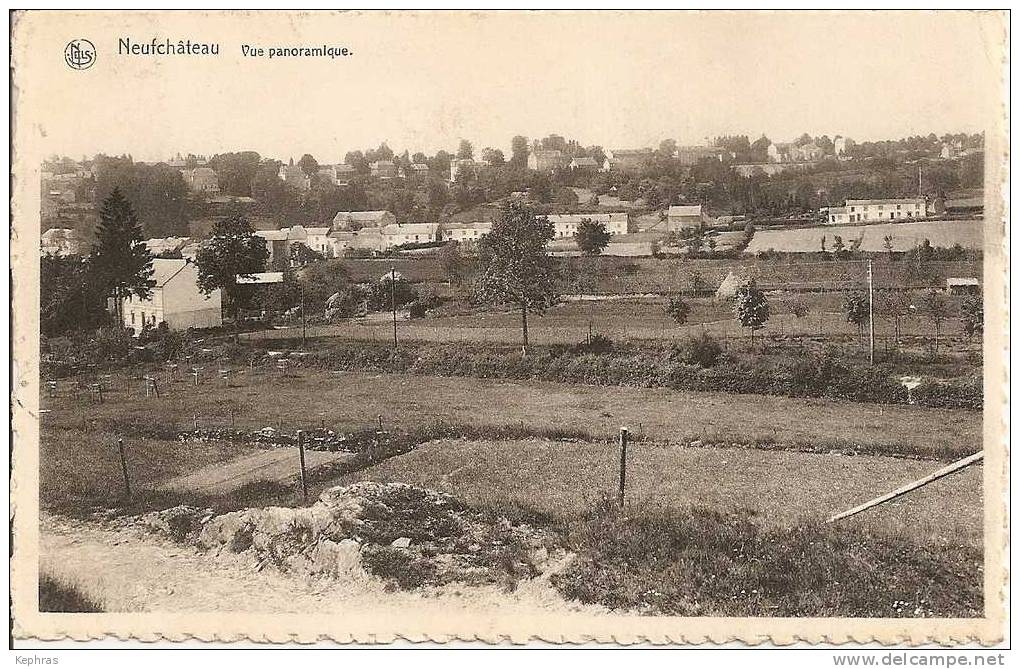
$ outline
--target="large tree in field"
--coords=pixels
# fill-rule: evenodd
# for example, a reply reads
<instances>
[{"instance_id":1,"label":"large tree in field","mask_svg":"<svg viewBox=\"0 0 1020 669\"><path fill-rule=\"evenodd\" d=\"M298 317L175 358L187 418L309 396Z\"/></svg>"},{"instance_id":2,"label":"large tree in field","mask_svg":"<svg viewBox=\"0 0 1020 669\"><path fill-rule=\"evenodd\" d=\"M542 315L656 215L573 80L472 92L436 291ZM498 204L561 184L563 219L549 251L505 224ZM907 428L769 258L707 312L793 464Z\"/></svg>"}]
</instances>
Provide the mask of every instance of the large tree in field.
<instances>
[{"instance_id":1,"label":"large tree in field","mask_svg":"<svg viewBox=\"0 0 1020 669\"><path fill-rule=\"evenodd\" d=\"M256 235L253 228L247 219L239 215L222 219L215 224L212 236L198 253L195 260L199 276L199 289L207 295L216 289L222 289L228 311L236 321L243 295L237 281L237 276L247 276L264 271L269 255L264 239Z\"/></svg>"},{"instance_id":2,"label":"large tree in field","mask_svg":"<svg viewBox=\"0 0 1020 669\"><path fill-rule=\"evenodd\" d=\"M590 273L587 277L593 296L600 277L600 262L599 258L609 242L610 236L603 223L587 219L582 219L574 236L577 244L584 256L596 258L594 266L590 268ZM588 340L591 341L594 329L594 309L595 303L594 299L590 301L588 312L589 325L588 332Z\"/></svg>"},{"instance_id":3,"label":"large tree in field","mask_svg":"<svg viewBox=\"0 0 1020 669\"><path fill-rule=\"evenodd\" d=\"M544 247L554 236L554 226L545 218L536 218L534 211L523 203L511 202L505 204L494 221L491 231L482 241L482 255L487 261L476 284L476 295L483 301L493 305L511 305L520 310L522 333L522 351L527 354L528 340L527 318L530 311L540 314L559 297L556 286L557 274Z\"/></svg>"},{"instance_id":4,"label":"large tree in field","mask_svg":"<svg viewBox=\"0 0 1020 669\"><path fill-rule=\"evenodd\" d=\"M94 284L100 287L114 298L118 324L123 324L123 309L122 300L132 293L141 299L149 298L154 282L152 278L152 257L142 238L142 230L131 205L118 188L114 188L101 206L96 234L97 241L93 248L88 264Z\"/></svg>"},{"instance_id":5,"label":"large tree in field","mask_svg":"<svg viewBox=\"0 0 1020 669\"><path fill-rule=\"evenodd\" d=\"M610 236L603 223L587 219L582 219L574 236L575 240L583 255L591 257L598 256L604 251L610 240Z\"/></svg>"},{"instance_id":6,"label":"large tree in field","mask_svg":"<svg viewBox=\"0 0 1020 669\"><path fill-rule=\"evenodd\" d=\"M764 327L770 316L769 304L765 295L756 285L755 280L751 279L737 289L734 306L735 316L741 326L750 330L751 346L754 346L754 332Z\"/></svg>"}]
</instances>

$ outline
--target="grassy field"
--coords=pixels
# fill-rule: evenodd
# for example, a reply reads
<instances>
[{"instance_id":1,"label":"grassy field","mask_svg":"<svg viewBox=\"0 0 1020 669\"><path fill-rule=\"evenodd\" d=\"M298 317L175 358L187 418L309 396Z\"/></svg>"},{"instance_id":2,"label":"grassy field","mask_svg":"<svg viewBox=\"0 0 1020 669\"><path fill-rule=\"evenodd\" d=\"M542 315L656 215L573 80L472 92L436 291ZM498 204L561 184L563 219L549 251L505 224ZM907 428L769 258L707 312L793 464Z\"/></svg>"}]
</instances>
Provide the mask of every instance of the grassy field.
<instances>
[{"instance_id":1,"label":"grassy field","mask_svg":"<svg viewBox=\"0 0 1020 669\"><path fill-rule=\"evenodd\" d=\"M965 248L978 249L983 248L983 221L977 220L960 221L917 221L897 223L883 223L854 226L827 226L782 230L764 230L756 232L746 250L750 253L772 250L783 252L816 252L820 250L822 235L826 236L828 250L832 250L833 238L839 234L847 246L856 239L862 238L861 250L867 252L880 252L884 250L884 237L890 234L893 238L892 242L894 251L906 251L928 239L933 246L950 247L958 243Z\"/></svg>"},{"instance_id":2,"label":"grassy field","mask_svg":"<svg viewBox=\"0 0 1020 669\"><path fill-rule=\"evenodd\" d=\"M708 289L714 291L730 272L754 278L766 289L779 290L800 287L813 290L839 288L848 276L861 280L864 276L864 264L833 260L804 263L794 257L782 260L747 257L739 259L713 259L600 257L562 259L560 266L571 266L589 276L597 276L596 292L601 294L670 293L683 289L689 277L696 273L703 279ZM354 281L377 281L393 266L409 281L416 283L445 284L448 279L436 257L424 256L416 259L344 259L342 265ZM878 254L874 261L874 276L877 288L910 286L908 262L889 260L881 247L883 235L878 235ZM947 277L981 277L982 261L934 261L927 264L932 271ZM833 228L826 226L821 228L761 231L754 236L777 234L803 237L811 241L805 251L819 251L821 234L827 235L827 246L831 252ZM465 264L469 274L476 267L476 261L466 259ZM844 234L844 243L849 244L860 232ZM881 228L882 224L859 226L852 229ZM969 225L965 222L941 222L947 225Z\"/></svg>"},{"instance_id":3,"label":"grassy field","mask_svg":"<svg viewBox=\"0 0 1020 669\"><path fill-rule=\"evenodd\" d=\"M523 422L534 430L574 430L596 439L613 437L621 425L629 426L636 436L657 441L704 441L804 445L820 448L865 448L870 452L967 455L981 448L981 413L972 411L859 403L831 400L703 392L685 392L656 388L598 387L542 382L512 382L490 379L298 370L297 376L281 377L276 370L237 373L231 388L210 380L197 387L181 381L163 389L163 397L145 397L141 380L145 368L135 368L131 374L115 376L105 404L92 404L68 391L44 400L43 443L69 429L78 429L85 410L91 432L132 436L159 428L191 430L196 413L203 427L230 426L232 411L237 428L253 430L282 423L284 431L325 426L342 432L373 427L381 415L387 428L410 430L435 421L484 427L499 427ZM71 436L66 443L53 444L55 449L90 457L95 446L74 443ZM220 457L211 452L209 462Z\"/></svg>"},{"instance_id":4,"label":"grassy field","mask_svg":"<svg viewBox=\"0 0 1020 669\"><path fill-rule=\"evenodd\" d=\"M665 314L666 298L632 299L565 302L548 309L544 315L529 317L529 337L533 344L575 344L584 340L588 333L590 317L594 330L619 342L675 342L706 332L717 338L732 340L735 347L747 346L748 333L734 318L729 304L705 298L690 299L692 311L687 324L679 326ZM442 316L411 320L398 320L398 340L447 342L454 341L506 344L518 344L521 338L520 315L514 312L484 312L468 315ZM773 315L759 335L765 336L822 337L834 342L857 339L857 331L841 311L841 293L803 295L810 312L800 319L788 312L781 295L771 296ZM332 325L312 325L307 328L308 337L325 337L364 341L392 341L392 321L381 317ZM965 339L960 318L949 318L942 325L943 342L958 350L980 350L980 340L969 342ZM930 324L920 316L900 319L901 338L918 340L933 336ZM246 333L243 338L253 342L300 337L300 325L287 328ZM879 350L893 346L894 324L889 318L877 317L875 327ZM922 341L915 341L911 346L920 350Z\"/></svg>"},{"instance_id":5,"label":"grassy field","mask_svg":"<svg viewBox=\"0 0 1020 669\"><path fill-rule=\"evenodd\" d=\"M926 475L938 467L933 462L870 456L845 457L823 454L707 448L687 448L641 443L628 447L627 490L628 514L639 515L703 507L725 514L747 514L756 524L773 529L820 522L832 515ZM604 495L616 499L620 448L615 444L574 443L539 440L493 442L489 441L444 440L427 444L411 452L342 478L344 483L366 480L409 483L435 488L459 497L473 506L528 508L561 520L577 519L592 511ZM843 523L876 532L903 536L920 543L980 548L982 541L981 467L974 467Z\"/></svg>"}]
</instances>

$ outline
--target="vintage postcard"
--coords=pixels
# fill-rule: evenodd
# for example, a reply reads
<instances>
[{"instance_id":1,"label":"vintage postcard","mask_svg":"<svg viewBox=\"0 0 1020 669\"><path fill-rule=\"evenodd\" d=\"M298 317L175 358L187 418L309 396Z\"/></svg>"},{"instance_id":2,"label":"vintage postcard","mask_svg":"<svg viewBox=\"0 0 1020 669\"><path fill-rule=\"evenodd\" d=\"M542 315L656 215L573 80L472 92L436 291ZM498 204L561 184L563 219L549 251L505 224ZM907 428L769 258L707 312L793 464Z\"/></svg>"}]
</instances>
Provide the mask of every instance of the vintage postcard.
<instances>
[{"instance_id":1,"label":"vintage postcard","mask_svg":"<svg viewBox=\"0 0 1020 669\"><path fill-rule=\"evenodd\" d=\"M13 639L252 640L266 642L483 641L487 642L999 644L1006 634L1007 578L1008 14L994 11L814 12L473 11L24 11L11 14L13 426L11 498Z\"/></svg>"}]
</instances>

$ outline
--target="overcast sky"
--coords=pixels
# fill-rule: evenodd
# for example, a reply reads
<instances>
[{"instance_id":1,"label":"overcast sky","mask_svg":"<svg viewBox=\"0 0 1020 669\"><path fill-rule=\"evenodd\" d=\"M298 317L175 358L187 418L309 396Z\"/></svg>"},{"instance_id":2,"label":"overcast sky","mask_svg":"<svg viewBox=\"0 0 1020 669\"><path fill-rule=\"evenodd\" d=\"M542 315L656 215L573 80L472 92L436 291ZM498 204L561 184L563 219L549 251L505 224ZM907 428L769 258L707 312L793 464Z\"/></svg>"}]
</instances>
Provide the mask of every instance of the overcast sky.
<instances>
[{"instance_id":1,"label":"overcast sky","mask_svg":"<svg viewBox=\"0 0 1020 669\"><path fill-rule=\"evenodd\" d=\"M32 131L39 134L47 154L132 153L136 160L162 160L176 152L206 154L249 149L284 160L310 152L321 162L339 162L346 151L387 143L395 150L455 150L460 138L508 151L513 134L540 137L552 132L608 148L652 146L665 137L691 144L721 134L767 135L777 142L803 133L853 136L857 141L953 131L981 132L1000 105L997 83L1002 74L995 45L1002 39L994 14L854 13L434 14L373 14L234 15L154 14L26 15L15 37L25 48L18 93L30 101ZM121 36L140 42L186 39L220 43L220 56L121 56L116 53ZM242 43L262 46L345 45L355 52L350 58L243 58ZM71 70L61 58L65 43L78 36L92 40L98 51L97 63L86 71Z\"/></svg>"}]
</instances>

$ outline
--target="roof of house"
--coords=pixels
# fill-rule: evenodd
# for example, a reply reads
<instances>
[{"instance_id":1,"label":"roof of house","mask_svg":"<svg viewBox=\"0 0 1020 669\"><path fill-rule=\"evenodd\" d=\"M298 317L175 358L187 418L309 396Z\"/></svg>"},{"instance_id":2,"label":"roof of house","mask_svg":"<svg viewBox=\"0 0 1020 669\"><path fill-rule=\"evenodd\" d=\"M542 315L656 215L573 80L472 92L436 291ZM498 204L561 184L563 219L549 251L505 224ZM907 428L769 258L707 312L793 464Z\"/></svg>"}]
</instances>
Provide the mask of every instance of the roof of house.
<instances>
[{"instance_id":1,"label":"roof of house","mask_svg":"<svg viewBox=\"0 0 1020 669\"><path fill-rule=\"evenodd\" d=\"M387 235L414 234L434 234L438 228L438 225L434 223L406 223L402 224L389 224L381 228L382 234Z\"/></svg>"},{"instance_id":2,"label":"roof of house","mask_svg":"<svg viewBox=\"0 0 1020 669\"><path fill-rule=\"evenodd\" d=\"M409 168L416 171L428 171L429 169L428 165L421 163L412 163Z\"/></svg>"},{"instance_id":3,"label":"roof of house","mask_svg":"<svg viewBox=\"0 0 1020 669\"><path fill-rule=\"evenodd\" d=\"M157 258L152 260L153 273L151 277L155 282L155 287L162 287L187 266L188 261L183 259L165 259Z\"/></svg>"},{"instance_id":4,"label":"roof of house","mask_svg":"<svg viewBox=\"0 0 1020 669\"><path fill-rule=\"evenodd\" d=\"M572 164L579 166L596 166L598 165L597 161L593 158L589 157L577 157L572 160Z\"/></svg>"},{"instance_id":5,"label":"roof of house","mask_svg":"<svg viewBox=\"0 0 1020 669\"><path fill-rule=\"evenodd\" d=\"M612 149L610 152L613 157L624 156L638 156L649 155L653 153L652 149L648 148L643 148L639 149Z\"/></svg>"},{"instance_id":6,"label":"roof of house","mask_svg":"<svg viewBox=\"0 0 1020 669\"><path fill-rule=\"evenodd\" d=\"M282 229L280 230L259 230L254 233L268 241L284 241L288 239L289 234L289 229Z\"/></svg>"},{"instance_id":7,"label":"roof of house","mask_svg":"<svg viewBox=\"0 0 1020 669\"><path fill-rule=\"evenodd\" d=\"M145 244L149 251L154 254L167 251L175 251L179 250L192 241L190 237L168 237L166 238L153 238L145 240Z\"/></svg>"},{"instance_id":8,"label":"roof of house","mask_svg":"<svg viewBox=\"0 0 1020 669\"><path fill-rule=\"evenodd\" d=\"M441 226L444 230L463 229L480 229L490 230L493 224L492 221L482 221L456 222L450 221L442 224Z\"/></svg>"},{"instance_id":9,"label":"roof of house","mask_svg":"<svg viewBox=\"0 0 1020 669\"><path fill-rule=\"evenodd\" d=\"M354 166L346 164L336 164L335 168L337 172L353 172L357 170Z\"/></svg>"},{"instance_id":10,"label":"roof of house","mask_svg":"<svg viewBox=\"0 0 1020 669\"><path fill-rule=\"evenodd\" d=\"M983 197L970 197L968 198L961 198L946 200L945 205L948 208L968 208L983 207L984 203Z\"/></svg>"},{"instance_id":11,"label":"roof of house","mask_svg":"<svg viewBox=\"0 0 1020 669\"><path fill-rule=\"evenodd\" d=\"M702 205L674 205L669 207L667 214L669 216L702 216Z\"/></svg>"},{"instance_id":12,"label":"roof of house","mask_svg":"<svg viewBox=\"0 0 1020 669\"><path fill-rule=\"evenodd\" d=\"M334 221L338 220L349 220L362 222L365 221L379 221L391 214L386 210L374 210L372 211L339 211L334 217Z\"/></svg>"},{"instance_id":13,"label":"roof of house","mask_svg":"<svg viewBox=\"0 0 1020 669\"><path fill-rule=\"evenodd\" d=\"M627 222L628 216L626 212L613 212L611 213L581 213L559 214L552 214L545 216L549 221L554 223L579 223L586 219L595 222L609 223L612 222Z\"/></svg>"},{"instance_id":14,"label":"roof of house","mask_svg":"<svg viewBox=\"0 0 1020 669\"><path fill-rule=\"evenodd\" d=\"M846 200L846 205L859 205L882 204L907 204L922 203L926 200L922 197L916 197L914 198L893 198L883 199L885 198L868 199Z\"/></svg>"},{"instance_id":15,"label":"roof of house","mask_svg":"<svg viewBox=\"0 0 1020 669\"><path fill-rule=\"evenodd\" d=\"M967 277L951 277L947 279L947 286L952 286L979 285L979 281L977 278Z\"/></svg>"}]
</instances>

